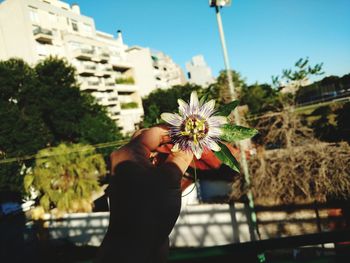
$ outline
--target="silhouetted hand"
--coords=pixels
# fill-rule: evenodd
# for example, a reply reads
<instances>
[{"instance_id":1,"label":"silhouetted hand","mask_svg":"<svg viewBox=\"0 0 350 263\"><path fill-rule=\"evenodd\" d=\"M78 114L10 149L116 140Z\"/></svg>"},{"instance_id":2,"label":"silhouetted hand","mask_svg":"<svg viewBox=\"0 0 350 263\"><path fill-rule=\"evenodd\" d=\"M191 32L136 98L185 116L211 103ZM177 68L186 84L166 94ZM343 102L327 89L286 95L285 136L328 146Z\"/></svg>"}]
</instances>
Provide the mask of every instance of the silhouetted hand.
<instances>
[{"instance_id":1,"label":"silhouetted hand","mask_svg":"<svg viewBox=\"0 0 350 263\"><path fill-rule=\"evenodd\" d=\"M112 174L109 191L110 205L110 221L108 230L99 252L97 262L118 262L153 263L166 262L168 250L168 237L179 215L181 204L181 192L180 185L181 177L187 169L193 158L192 153L182 152L171 153L157 166L151 159L152 152L156 151L159 146L170 141L167 130L160 127L155 127L137 132L129 143L111 154L111 160Z\"/></svg>"},{"instance_id":2,"label":"silhouetted hand","mask_svg":"<svg viewBox=\"0 0 350 263\"><path fill-rule=\"evenodd\" d=\"M113 172L117 165L124 161L133 161L137 163L145 168L149 168L154 166L150 160L150 156L152 152L156 152L157 148L162 145L170 142L170 139L168 135L168 131L164 128L160 127L153 127L153 128L141 130L135 133L132 140L127 144L117 151L113 152L111 155L111 166ZM165 161L165 165L170 163L176 165L182 174L186 171L193 158L192 153L180 151L175 153L171 153Z\"/></svg>"}]
</instances>

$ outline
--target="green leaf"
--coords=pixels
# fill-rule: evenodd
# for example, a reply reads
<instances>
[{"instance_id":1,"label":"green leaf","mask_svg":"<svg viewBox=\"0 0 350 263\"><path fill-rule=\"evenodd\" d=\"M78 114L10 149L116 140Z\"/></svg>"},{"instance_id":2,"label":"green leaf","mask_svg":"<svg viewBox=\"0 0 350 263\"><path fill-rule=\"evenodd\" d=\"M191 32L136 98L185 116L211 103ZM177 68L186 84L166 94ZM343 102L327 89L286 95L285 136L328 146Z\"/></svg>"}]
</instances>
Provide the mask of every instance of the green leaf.
<instances>
[{"instance_id":1,"label":"green leaf","mask_svg":"<svg viewBox=\"0 0 350 263\"><path fill-rule=\"evenodd\" d=\"M239 102L240 101L236 100L231 102L227 104L226 104L219 108L217 115L223 116L227 116L230 115L231 112L238 106Z\"/></svg>"},{"instance_id":2,"label":"green leaf","mask_svg":"<svg viewBox=\"0 0 350 263\"><path fill-rule=\"evenodd\" d=\"M205 104L208 100L209 94L209 92L207 92L204 94L203 95L200 100L199 103L201 105Z\"/></svg>"},{"instance_id":3,"label":"green leaf","mask_svg":"<svg viewBox=\"0 0 350 263\"><path fill-rule=\"evenodd\" d=\"M214 153L219 160L224 164L228 166L235 171L240 172L239 168L239 164L238 162L232 154L231 152L225 144L218 142L220 143L218 143L221 148L221 151L215 152Z\"/></svg>"},{"instance_id":4,"label":"green leaf","mask_svg":"<svg viewBox=\"0 0 350 263\"><path fill-rule=\"evenodd\" d=\"M255 129L249 128L241 126L229 124L226 124L221 127L222 132L223 132L221 136L219 137L223 140L229 142L235 142L246 139L250 138L257 134L259 132Z\"/></svg>"},{"instance_id":5,"label":"green leaf","mask_svg":"<svg viewBox=\"0 0 350 263\"><path fill-rule=\"evenodd\" d=\"M31 187L34 180L34 176L30 174L27 174L24 178L24 187L25 191L29 192L30 188Z\"/></svg>"},{"instance_id":6,"label":"green leaf","mask_svg":"<svg viewBox=\"0 0 350 263\"><path fill-rule=\"evenodd\" d=\"M45 194L45 195L41 197L40 201L40 205L44 208L45 211L49 211L50 205L50 201L49 196Z\"/></svg>"}]
</instances>

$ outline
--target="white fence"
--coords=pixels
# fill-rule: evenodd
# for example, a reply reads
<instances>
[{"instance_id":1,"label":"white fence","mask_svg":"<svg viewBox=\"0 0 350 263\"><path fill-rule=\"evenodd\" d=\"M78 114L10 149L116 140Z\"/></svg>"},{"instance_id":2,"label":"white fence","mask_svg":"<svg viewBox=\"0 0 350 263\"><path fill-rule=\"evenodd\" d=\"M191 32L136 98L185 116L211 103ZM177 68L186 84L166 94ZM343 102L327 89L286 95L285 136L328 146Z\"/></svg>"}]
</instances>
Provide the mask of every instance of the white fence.
<instances>
[{"instance_id":1,"label":"white fence","mask_svg":"<svg viewBox=\"0 0 350 263\"><path fill-rule=\"evenodd\" d=\"M227 204L192 204L184 203L178 220L170 236L170 242L172 247L201 247L221 245L240 242L245 242L251 240L251 234L249 230L247 212L244 208L243 204L236 204L234 207ZM49 219L46 221L51 239L65 239L77 245L84 245L99 246L102 241L107 229L109 221L109 212L99 212L97 213L83 213L69 214L59 219Z\"/></svg>"}]
</instances>

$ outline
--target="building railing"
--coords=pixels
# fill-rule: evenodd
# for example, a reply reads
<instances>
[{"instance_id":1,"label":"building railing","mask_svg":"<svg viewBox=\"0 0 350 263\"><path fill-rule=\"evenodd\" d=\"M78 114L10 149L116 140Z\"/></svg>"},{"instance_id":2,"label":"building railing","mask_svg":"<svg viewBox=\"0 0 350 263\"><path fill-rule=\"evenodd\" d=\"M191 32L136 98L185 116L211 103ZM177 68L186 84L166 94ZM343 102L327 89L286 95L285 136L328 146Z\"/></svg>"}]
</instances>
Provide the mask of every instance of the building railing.
<instances>
[{"instance_id":1,"label":"building railing","mask_svg":"<svg viewBox=\"0 0 350 263\"><path fill-rule=\"evenodd\" d=\"M96 81L89 81L87 82L89 86L98 86L100 83Z\"/></svg>"},{"instance_id":2,"label":"building railing","mask_svg":"<svg viewBox=\"0 0 350 263\"><path fill-rule=\"evenodd\" d=\"M84 65L84 68L88 70L96 70L96 66L90 65Z\"/></svg>"},{"instance_id":3,"label":"building railing","mask_svg":"<svg viewBox=\"0 0 350 263\"><path fill-rule=\"evenodd\" d=\"M42 28L40 27L38 27L34 29L33 32L34 35L43 34L49 36L53 36L53 32L51 30Z\"/></svg>"},{"instance_id":4,"label":"building railing","mask_svg":"<svg viewBox=\"0 0 350 263\"><path fill-rule=\"evenodd\" d=\"M110 54L106 52L103 52L99 55L104 58L109 58L110 56Z\"/></svg>"},{"instance_id":5,"label":"building railing","mask_svg":"<svg viewBox=\"0 0 350 263\"><path fill-rule=\"evenodd\" d=\"M81 48L83 49L80 49L81 53L87 54L91 55L94 54L94 50L85 48Z\"/></svg>"}]
</instances>

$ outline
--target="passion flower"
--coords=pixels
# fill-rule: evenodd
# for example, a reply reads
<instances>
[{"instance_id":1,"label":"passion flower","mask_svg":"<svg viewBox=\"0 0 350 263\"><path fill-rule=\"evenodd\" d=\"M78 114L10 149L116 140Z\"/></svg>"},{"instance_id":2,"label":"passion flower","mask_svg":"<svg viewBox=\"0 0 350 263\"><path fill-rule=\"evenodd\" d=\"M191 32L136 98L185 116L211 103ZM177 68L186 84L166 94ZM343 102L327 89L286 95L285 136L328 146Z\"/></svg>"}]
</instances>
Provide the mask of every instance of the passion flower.
<instances>
[{"instance_id":1,"label":"passion flower","mask_svg":"<svg viewBox=\"0 0 350 263\"><path fill-rule=\"evenodd\" d=\"M214 106L216 101L212 100L202 104L199 103L197 93L192 91L189 104L180 99L178 100L179 108L179 114L175 113L165 113L161 114L161 118L165 121L170 124L170 136L174 145L172 150L175 151L181 150L186 151L192 151L196 158L200 160L203 151L207 149L215 151L220 151L221 149L217 143L221 134L222 134L221 126L227 123L227 118L223 116L212 116L215 112Z\"/></svg>"}]
</instances>

